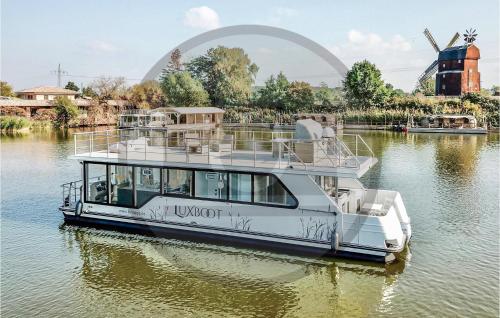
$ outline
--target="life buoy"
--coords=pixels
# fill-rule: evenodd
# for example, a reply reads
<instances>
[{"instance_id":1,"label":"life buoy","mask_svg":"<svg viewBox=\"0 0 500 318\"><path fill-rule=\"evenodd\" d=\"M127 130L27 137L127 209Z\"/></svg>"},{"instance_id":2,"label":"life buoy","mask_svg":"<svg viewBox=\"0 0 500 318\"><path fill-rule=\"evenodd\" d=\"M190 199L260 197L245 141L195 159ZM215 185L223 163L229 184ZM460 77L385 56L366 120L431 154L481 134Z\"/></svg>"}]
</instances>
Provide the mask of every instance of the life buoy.
<instances>
[{"instance_id":1,"label":"life buoy","mask_svg":"<svg viewBox=\"0 0 500 318\"><path fill-rule=\"evenodd\" d=\"M81 201L82 200L78 200L76 204L75 210L75 214L76 216L80 216L82 212L83 205Z\"/></svg>"}]
</instances>

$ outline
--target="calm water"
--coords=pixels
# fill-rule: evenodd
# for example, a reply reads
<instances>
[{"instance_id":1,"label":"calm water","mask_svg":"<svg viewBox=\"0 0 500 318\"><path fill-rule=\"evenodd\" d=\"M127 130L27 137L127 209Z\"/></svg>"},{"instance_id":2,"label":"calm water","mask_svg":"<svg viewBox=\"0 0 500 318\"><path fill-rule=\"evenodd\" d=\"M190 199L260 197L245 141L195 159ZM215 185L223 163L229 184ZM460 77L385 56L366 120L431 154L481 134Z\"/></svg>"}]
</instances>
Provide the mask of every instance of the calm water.
<instances>
[{"instance_id":1,"label":"calm water","mask_svg":"<svg viewBox=\"0 0 500 318\"><path fill-rule=\"evenodd\" d=\"M66 226L58 209L61 199L59 184L80 178L78 163L65 159L73 150L71 135L53 132L12 137L3 135L1 147L1 317L27 316L66 317L126 316L279 317L348 317L384 316L413 317L430 316L497 317L499 313L499 137L496 133L485 136L465 136L418 134L407 135L385 132L360 132L372 147L381 161L363 180L366 186L398 190L402 195L411 218L414 234L409 251L395 264L381 265L351 261L295 257L266 252L131 235L116 232Z\"/></svg>"}]
</instances>

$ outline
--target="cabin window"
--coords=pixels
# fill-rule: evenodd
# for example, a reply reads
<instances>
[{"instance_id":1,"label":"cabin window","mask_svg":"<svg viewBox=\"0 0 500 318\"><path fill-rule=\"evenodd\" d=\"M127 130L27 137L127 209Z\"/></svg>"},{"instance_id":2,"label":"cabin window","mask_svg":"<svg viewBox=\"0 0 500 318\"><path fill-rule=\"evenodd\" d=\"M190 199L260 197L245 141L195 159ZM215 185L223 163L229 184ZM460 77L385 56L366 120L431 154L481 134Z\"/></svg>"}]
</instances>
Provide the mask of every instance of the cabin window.
<instances>
[{"instance_id":1,"label":"cabin window","mask_svg":"<svg viewBox=\"0 0 500 318\"><path fill-rule=\"evenodd\" d=\"M92 164L88 163L85 168L86 186L86 195L85 202L102 203L107 203L108 190L107 192L106 165L104 164Z\"/></svg>"},{"instance_id":2,"label":"cabin window","mask_svg":"<svg viewBox=\"0 0 500 318\"><path fill-rule=\"evenodd\" d=\"M458 63L461 64L462 62L462 60L458 60Z\"/></svg>"},{"instance_id":3,"label":"cabin window","mask_svg":"<svg viewBox=\"0 0 500 318\"><path fill-rule=\"evenodd\" d=\"M228 191L228 178L227 173L223 172L205 171L195 171L195 177L194 181L195 185L195 197L203 198L220 199L227 199Z\"/></svg>"},{"instance_id":4,"label":"cabin window","mask_svg":"<svg viewBox=\"0 0 500 318\"><path fill-rule=\"evenodd\" d=\"M109 165L110 187L110 205L116 205L130 207L134 206L134 200L133 177L133 167L120 165Z\"/></svg>"},{"instance_id":5,"label":"cabin window","mask_svg":"<svg viewBox=\"0 0 500 318\"><path fill-rule=\"evenodd\" d=\"M174 194L180 195L191 196L192 180L192 171L188 170L178 169L164 169L163 178L164 176L164 188L165 193Z\"/></svg>"},{"instance_id":6,"label":"cabin window","mask_svg":"<svg viewBox=\"0 0 500 318\"><path fill-rule=\"evenodd\" d=\"M228 199L235 201L252 202L252 175L248 174L231 173L230 176L230 192L229 190L230 198Z\"/></svg>"},{"instance_id":7,"label":"cabin window","mask_svg":"<svg viewBox=\"0 0 500 318\"><path fill-rule=\"evenodd\" d=\"M261 203L273 204L293 206L295 203L293 198L284 188L277 178L271 175L254 175L254 202Z\"/></svg>"},{"instance_id":8,"label":"cabin window","mask_svg":"<svg viewBox=\"0 0 500 318\"><path fill-rule=\"evenodd\" d=\"M141 206L151 199L151 198L160 194L160 168L140 167L135 167L135 186L136 190L137 206Z\"/></svg>"}]
</instances>

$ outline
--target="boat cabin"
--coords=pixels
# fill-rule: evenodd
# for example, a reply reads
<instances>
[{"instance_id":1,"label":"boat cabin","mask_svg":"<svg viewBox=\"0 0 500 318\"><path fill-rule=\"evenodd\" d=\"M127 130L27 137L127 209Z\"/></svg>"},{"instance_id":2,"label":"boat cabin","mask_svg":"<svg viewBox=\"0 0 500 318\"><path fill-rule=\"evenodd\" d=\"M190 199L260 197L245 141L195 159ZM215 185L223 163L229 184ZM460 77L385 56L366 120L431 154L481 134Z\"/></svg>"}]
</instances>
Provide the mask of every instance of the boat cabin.
<instances>
[{"instance_id":1,"label":"boat cabin","mask_svg":"<svg viewBox=\"0 0 500 318\"><path fill-rule=\"evenodd\" d=\"M128 110L120 114L119 123L120 128L146 127L153 128L190 129L212 129L220 126L223 120L224 110L216 107L165 107L148 110Z\"/></svg>"},{"instance_id":2,"label":"boat cabin","mask_svg":"<svg viewBox=\"0 0 500 318\"><path fill-rule=\"evenodd\" d=\"M426 128L477 128L477 121L475 117L471 115L434 115L423 119L420 123L420 126Z\"/></svg>"}]
</instances>

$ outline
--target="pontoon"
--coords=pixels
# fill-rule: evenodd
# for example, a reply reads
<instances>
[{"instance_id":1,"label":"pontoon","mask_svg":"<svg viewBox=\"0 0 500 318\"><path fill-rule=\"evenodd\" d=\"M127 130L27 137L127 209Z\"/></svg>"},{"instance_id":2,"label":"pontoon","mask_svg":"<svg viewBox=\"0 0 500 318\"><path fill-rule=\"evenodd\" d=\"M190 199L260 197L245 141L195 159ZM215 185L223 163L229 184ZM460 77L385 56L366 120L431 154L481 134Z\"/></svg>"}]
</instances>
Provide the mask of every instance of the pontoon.
<instances>
[{"instance_id":1,"label":"pontoon","mask_svg":"<svg viewBox=\"0 0 500 318\"><path fill-rule=\"evenodd\" d=\"M81 162L82 180L64 184L62 211L67 222L93 226L99 226L164 236L268 248L288 253L341 256L385 262L393 261L396 253L403 251L411 236L410 221L400 194L395 191L366 189L358 179L377 163L372 151L359 135L336 135L331 128L325 128L311 120L300 120L293 135L272 134L270 139L242 138L245 134L226 132L209 132L127 129L74 134L74 154L69 157Z\"/></svg>"},{"instance_id":2,"label":"pontoon","mask_svg":"<svg viewBox=\"0 0 500 318\"><path fill-rule=\"evenodd\" d=\"M464 134L486 134L488 130L484 127L480 127L475 117L471 115L432 115L423 119L417 124L413 124L409 125L408 132L417 133L441 133Z\"/></svg>"}]
</instances>

